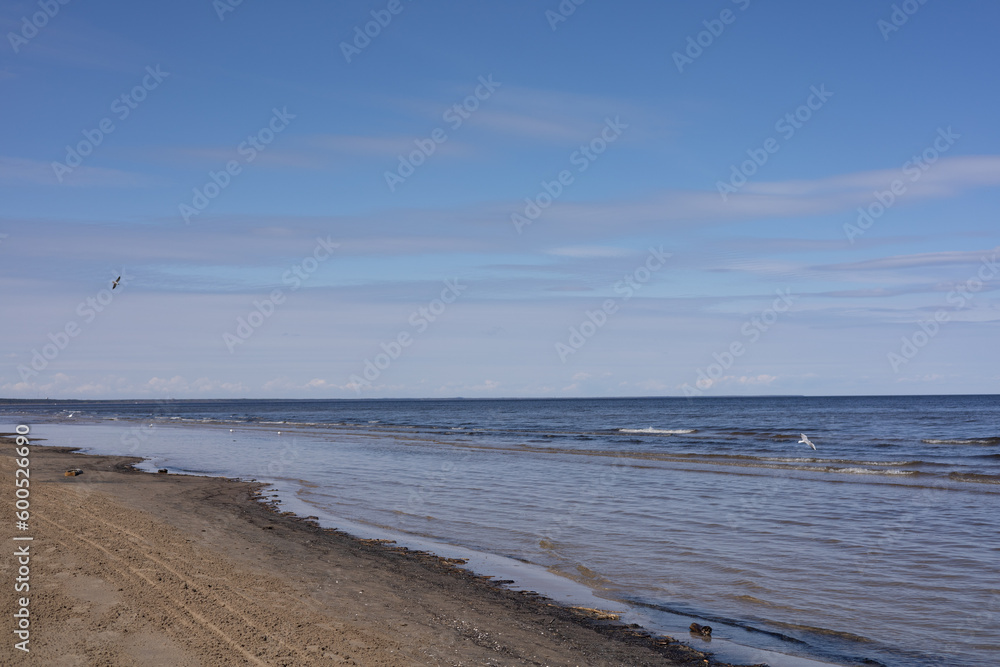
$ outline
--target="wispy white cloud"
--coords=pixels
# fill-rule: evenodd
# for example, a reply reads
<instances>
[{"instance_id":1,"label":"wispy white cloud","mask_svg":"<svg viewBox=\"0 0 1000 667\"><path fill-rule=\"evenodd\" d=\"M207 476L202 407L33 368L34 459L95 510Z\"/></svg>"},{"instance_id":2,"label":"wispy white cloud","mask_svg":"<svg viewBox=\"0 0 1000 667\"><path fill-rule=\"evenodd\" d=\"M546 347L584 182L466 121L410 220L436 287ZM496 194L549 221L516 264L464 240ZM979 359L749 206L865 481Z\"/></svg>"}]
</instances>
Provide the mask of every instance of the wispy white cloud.
<instances>
[{"instance_id":1,"label":"wispy white cloud","mask_svg":"<svg viewBox=\"0 0 1000 667\"><path fill-rule=\"evenodd\" d=\"M764 373L756 375L726 375L713 380L706 377L698 381L697 386L699 390L706 390L711 388L730 387L754 387L769 386L779 379L778 376ZM684 390L684 385L678 385L677 389Z\"/></svg>"},{"instance_id":2,"label":"wispy white cloud","mask_svg":"<svg viewBox=\"0 0 1000 667\"><path fill-rule=\"evenodd\" d=\"M857 209L874 201L875 192L887 189L894 179L902 178L899 170L880 170L846 174L817 179L749 184L724 202L718 192L682 190L664 191L646 199L617 202L577 203L564 202L552 206L544 215L546 224L572 225L574 229L615 228L620 230L647 226L651 224L684 224L814 216ZM1000 156L968 156L942 159L915 181L908 183L906 191L897 198L901 207L923 200L953 197L978 187L1000 184Z\"/></svg>"},{"instance_id":3,"label":"wispy white cloud","mask_svg":"<svg viewBox=\"0 0 1000 667\"><path fill-rule=\"evenodd\" d=\"M339 153L347 153L373 157L391 157L406 149L413 141L412 137L394 136L372 136L324 134L326 135L315 135L307 139L312 144L320 148Z\"/></svg>"},{"instance_id":4,"label":"wispy white cloud","mask_svg":"<svg viewBox=\"0 0 1000 667\"><path fill-rule=\"evenodd\" d=\"M893 256L854 262L826 265L817 268L826 270L859 271L874 271L908 269L938 266L976 265L986 261L996 262L997 255L1000 254L1000 245L994 248L978 251L946 251Z\"/></svg>"},{"instance_id":5,"label":"wispy white cloud","mask_svg":"<svg viewBox=\"0 0 1000 667\"><path fill-rule=\"evenodd\" d=\"M508 143L511 138L522 139L532 146L539 141L567 144L589 140L609 116L623 116L623 120L635 121L653 116L637 105L626 101L565 92L537 90L502 85L482 106L463 119L463 126L474 127L487 136L494 135ZM255 162L269 166L308 169L326 169L343 158L393 159L416 150L415 140L426 138L435 127L445 131L447 140L435 146L435 155L458 157L476 154L475 144L466 138L456 138L457 133L442 116L442 103L425 100L390 100L383 100L383 105L405 109L409 120L415 108L437 122L428 126L425 132L417 135L401 134L314 134L289 137L285 145L261 152ZM173 147L143 149L141 153L133 149L129 151L133 156L157 160L210 162L215 163L237 158L235 146L201 146Z\"/></svg>"},{"instance_id":6,"label":"wispy white cloud","mask_svg":"<svg viewBox=\"0 0 1000 667\"><path fill-rule=\"evenodd\" d=\"M500 382L493 380L487 379L477 383L465 383L451 382L441 385L437 390L440 395L456 396L468 393L476 393L491 392L497 389L501 386Z\"/></svg>"},{"instance_id":7,"label":"wispy white cloud","mask_svg":"<svg viewBox=\"0 0 1000 667\"><path fill-rule=\"evenodd\" d=\"M607 246L568 246L549 250L546 254L575 258L599 258L622 257L628 256L635 253L633 251L622 248Z\"/></svg>"},{"instance_id":8,"label":"wispy white cloud","mask_svg":"<svg viewBox=\"0 0 1000 667\"><path fill-rule=\"evenodd\" d=\"M592 138L608 116L618 116L634 130L640 127L650 127L653 123L645 122L657 116L644 107L623 98L604 97L565 91L544 90L513 86L508 86L499 90L484 108L476 111L469 124L504 135L540 141L559 143L583 141Z\"/></svg>"},{"instance_id":9,"label":"wispy white cloud","mask_svg":"<svg viewBox=\"0 0 1000 667\"><path fill-rule=\"evenodd\" d=\"M414 140L427 138L396 135L375 136L319 134L291 136L279 146L258 152L254 159L254 165L275 168L314 170L323 170L346 164L356 164L357 159L381 160L384 168L393 168L399 155L405 156L418 149ZM121 151L136 160L182 164L194 164L210 167L232 160L243 160L236 145L228 146L181 146L133 148ZM449 138L446 142L435 145L434 156L468 156L473 152L471 146Z\"/></svg>"},{"instance_id":10,"label":"wispy white cloud","mask_svg":"<svg viewBox=\"0 0 1000 667\"><path fill-rule=\"evenodd\" d=\"M160 179L140 174L113 169L83 165L76 167L69 173L64 175L61 183L57 177L52 163L29 159L6 156L0 156L0 185L10 185L14 186L29 185L71 187L146 187L162 184Z\"/></svg>"},{"instance_id":11,"label":"wispy white cloud","mask_svg":"<svg viewBox=\"0 0 1000 667\"><path fill-rule=\"evenodd\" d=\"M500 86L472 112L462 112L462 127L470 127L482 132L510 139L523 139L533 143L564 144L589 140L601 126L607 116L620 115L624 122L635 121L630 127L630 133L650 133L649 128L662 123L663 114L625 98L593 95L562 90L542 89L517 86L498 77ZM445 115L454 104L459 103L474 90L476 83L455 84L433 99L383 99L379 101L380 108L390 107L401 110L404 118L410 119L417 113L447 129L451 126Z\"/></svg>"},{"instance_id":12,"label":"wispy white cloud","mask_svg":"<svg viewBox=\"0 0 1000 667\"><path fill-rule=\"evenodd\" d=\"M405 155L417 149L415 139L423 140L427 137L399 136L340 135L327 134L302 137L300 142L336 155L344 155L379 158L394 158L401 154ZM471 153L469 147L449 137L448 140L435 146L434 154L457 155Z\"/></svg>"},{"instance_id":13,"label":"wispy white cloud","mask_svg":"<svg viewBox=\"0 0 1000 667\"><path fill-rule=\"evenodd\" d=\"M482 127L504 134L529 138L553 141L568 140L581 140L586 137L587 130L592 131L593 121L586 123L576 120L569 122L555 119L549 120L532 115L509 112L482 111L476 116L473 123Z\"/></svg>"},{"instance_id":14,"label":"wispy white cloud","mask_svg":"<svg viewBox=\"0 0 1000 667\"><path fill-rule=\"evenodd\" d=\"M215 168L231 160L241 162L245 159L240 153L237 145L231 146L175 146L155 148L151 147L133 148L122 151L133 158L145 162L165 162ZM269 148L265 151L256 152L253 165L274 168L313 169L326 167L328 162L315 152L277 147Z\"/></svg>"}]
</instances>

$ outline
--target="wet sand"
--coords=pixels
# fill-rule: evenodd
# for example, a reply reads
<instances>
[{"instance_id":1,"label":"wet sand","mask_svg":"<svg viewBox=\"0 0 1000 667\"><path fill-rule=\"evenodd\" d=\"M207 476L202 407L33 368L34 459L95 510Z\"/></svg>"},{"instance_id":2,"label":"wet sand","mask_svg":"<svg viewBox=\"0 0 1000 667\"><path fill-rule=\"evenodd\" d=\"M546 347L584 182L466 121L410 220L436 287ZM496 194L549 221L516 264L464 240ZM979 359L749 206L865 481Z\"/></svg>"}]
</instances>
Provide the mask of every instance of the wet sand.
<instances>
[{"instance_id":1,"label":"wet sand","mask_svg":"<svg viewBox=\"0 0 1000 667\"><path fill-rule=\"evenodd\" d=\"M148 474L130 467L140 459L83 455L63 447L30 445L30 530L14 530L14 441L0 437L0 502L5 546L0 565L8 592L19 570L13 550L30 543L30 655L14 649L16 639L8 630L0 654L1 664L119 665L719 665L708 654L586 611L563 608L537 596L512 591L435 556L356 538L274 510L262 498L260 484L223 478ZM15 611L15 593L3 595L5 618ZM63 476L71 467L84 470L82 476ZM12 541L16 533L33 541Z\"/></svg>"}]
</instances>

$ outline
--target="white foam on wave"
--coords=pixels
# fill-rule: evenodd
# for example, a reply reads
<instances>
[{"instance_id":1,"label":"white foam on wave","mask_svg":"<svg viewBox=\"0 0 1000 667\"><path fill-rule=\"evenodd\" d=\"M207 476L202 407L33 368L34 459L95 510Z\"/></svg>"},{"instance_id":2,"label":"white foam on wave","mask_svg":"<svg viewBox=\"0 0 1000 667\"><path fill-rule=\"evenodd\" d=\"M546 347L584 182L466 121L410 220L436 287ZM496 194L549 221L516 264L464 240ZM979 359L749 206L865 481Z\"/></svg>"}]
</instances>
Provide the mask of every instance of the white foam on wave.
<instances>
[{"instance_id":1,"label":"white foam on wave","mask_svg":"<svg viewBox=\"0 0 1000 667\"><path fill-rule=\"evenodd\" d=\"M839 468L831 469L831 472L853 474L864 474L887 475L910 475L915 474L919 471L895 470L890 469L888 470L876 470L865 468L848 467L850 468Z\"/></svg>"},{"instance_id":2,"label":"white foam on wave","mask_svg":"<svg viewBox=\"0 0 1000 667\"><path fill-rule=\"evenodd\" d=\"M1000 444L1000 438L982 438L980 439L924 439L920 442L927 444L980 444L985 445L996 444Z\"/></svg>"},{"instance_id":3,"label":"white foam on wave","mask_svg":"<svg viewBox=\"0 0 1000 667\"><path fill-rule=\"evenodd\" d=\"M656 429L649 427L642 429L619 428L617 431L623 433L638 434L671 435L695 433L695 429Z\"/></svg>"},{"instance_id":4,"label":"white foam on wave","mask_svg":"<svg viewBox=\"0 0 1000 667\"><path fill-rule=\"evenodd\" d=\"M861 461L860 463L864 465L887 466L893 466L914 465L920 462L915 461Z\"/></svg>"}]
</instances>

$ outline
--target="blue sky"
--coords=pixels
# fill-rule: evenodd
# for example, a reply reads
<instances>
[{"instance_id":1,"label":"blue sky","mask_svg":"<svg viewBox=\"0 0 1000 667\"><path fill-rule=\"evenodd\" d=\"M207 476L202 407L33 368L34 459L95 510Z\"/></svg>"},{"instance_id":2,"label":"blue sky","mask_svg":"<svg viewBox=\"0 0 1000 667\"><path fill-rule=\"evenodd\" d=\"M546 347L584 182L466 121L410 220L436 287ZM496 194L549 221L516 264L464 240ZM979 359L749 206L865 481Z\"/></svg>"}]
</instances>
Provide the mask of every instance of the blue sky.
<instances>
[{"instance_id":1,"label":"blue sky","mask_svg":"<svg viewBox=\"0 0 1000 667\"><path fill-rule=\"evenodd\" d=\"M989 2L704 2L394 2L284 3L187 0L155 5L37 1L0 6L0 281L5 325L0 330L0 396L69 398L558 396L991 393L998 392L1000 139L996 124L999 7Z\"/></svg>"}]
</instances>

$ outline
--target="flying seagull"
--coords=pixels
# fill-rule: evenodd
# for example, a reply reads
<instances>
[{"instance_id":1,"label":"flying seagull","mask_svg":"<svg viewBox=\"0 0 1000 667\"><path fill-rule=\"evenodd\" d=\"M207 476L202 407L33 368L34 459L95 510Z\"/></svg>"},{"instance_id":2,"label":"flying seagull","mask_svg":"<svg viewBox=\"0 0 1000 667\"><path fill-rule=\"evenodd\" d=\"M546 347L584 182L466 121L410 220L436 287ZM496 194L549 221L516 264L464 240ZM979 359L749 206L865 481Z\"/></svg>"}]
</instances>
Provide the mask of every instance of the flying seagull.
<instances>
[{"instance_id":1,"label":"flying seagull","mask_svg":"<svg viewBox=\"0 0 1000 667\"><path fill-rule=\"evenodd\" d=\"M113 282L112 286L112 290L116 288L119 283L119 282L121 279L121 275Z\"/></svg>"},{"instance_id":2,"label":"flying seagull","mask_svg":"<svg viewBox=\"0 0 1000 667\"><path fill-rule=\"evenodd\" d=\"M814 450L816 450L816 446L811 442L805 433L801 434L801 439L797 442L806 444L810 446Z\"/></svg>"}]
</instances>

